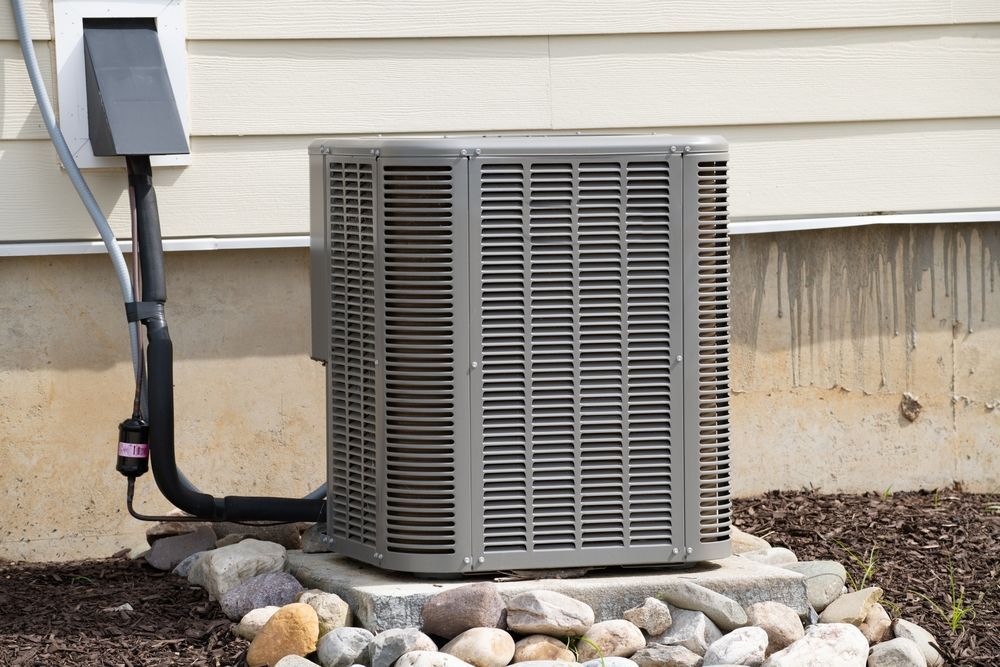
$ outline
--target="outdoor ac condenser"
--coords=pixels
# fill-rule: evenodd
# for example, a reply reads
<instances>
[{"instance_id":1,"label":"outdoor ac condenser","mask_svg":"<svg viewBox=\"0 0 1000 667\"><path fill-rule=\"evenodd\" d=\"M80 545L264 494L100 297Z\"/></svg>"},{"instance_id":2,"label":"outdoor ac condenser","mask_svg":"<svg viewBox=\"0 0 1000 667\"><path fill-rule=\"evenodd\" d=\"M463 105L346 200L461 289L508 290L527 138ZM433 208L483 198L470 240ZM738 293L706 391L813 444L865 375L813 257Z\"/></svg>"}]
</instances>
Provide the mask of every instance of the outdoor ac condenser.
<instances>
[{"instance_id":1,"label":"outdoor ac condenser","mask_svg":"<svg viewBox=\"0 0 1000 667\"><path fill-rule=\"evenodd\" d=\"M727 146L721 137L634 135L337 139L311 145L313 357L326 363L328 418L328 536L337 552L391 570L440 573L617 565L674 564L726 557L730 549L729 360L729 256L727 230Z\"/></svg>"}]
</instances>

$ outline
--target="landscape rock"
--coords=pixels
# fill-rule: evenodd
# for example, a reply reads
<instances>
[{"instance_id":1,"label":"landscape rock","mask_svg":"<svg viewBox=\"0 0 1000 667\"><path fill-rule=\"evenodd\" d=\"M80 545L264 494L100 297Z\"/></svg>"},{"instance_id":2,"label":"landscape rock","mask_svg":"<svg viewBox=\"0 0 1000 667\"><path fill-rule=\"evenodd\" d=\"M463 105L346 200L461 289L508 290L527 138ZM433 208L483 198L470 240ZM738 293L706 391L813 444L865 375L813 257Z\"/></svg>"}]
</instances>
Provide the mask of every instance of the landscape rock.
<instances>
[{"instance_id":1,"label":"landscape rock","mask_svg":"<svg viewBox=\"0 0 1000 667\"><path fill-rule=\"evenodd\" d=\"M450 641L440 651L452 655L476 667L505 667L512 659L515 652L515 643L510 634L503 630L497 628L477 627L465 631Z\"/></svg>"},{"instance_id":2,"label":"landscape rock","mask_svg":"<svg viewBox=\"0 0 1000 667\"><path fill-rule=\"evenodd\" d=\"M730 534L730 541L732 553L738 555L749 552L765 550L771 548L771 545L765 540L752 535L732 526Z\"/></svg>"},{"instance_id":3,"label":"landscape rock","mask_svg":"<svg viewBox=\"0 0 1000 667\"><path fill-rule=\"evenodd\" d=\"M351 625L353 619L349 605L341 598L335 594L316 589L310 589L300 593L297 601L308 604L316 611L319 619L320 637L335 629Z\"/></svg>"},{"instance_id":4,"label":"landscape rock","mask_svg":"<svg viewBox=\"0 0 1000 667\"><path fill-rule=\"evenodd\" d=\"M216 540L215 547L219 548L239 543L246 539L249 539L250 536L246 534L242 534L232 533Z\"/></svg>"},{"instance_id":5,"label":"landscape rock","mask_svg":"<svg viewBox=\"0 0 1000 667\"><path fill-rule=\"evenodd\" d=\"M942 655L934 647L937 643L933 635L921 627L911 622L899 618L892 624L893 637L909 639L917 645L926 660L928 667L940 667L945 664Z\"/></svg>"},{"instance_id":6,"label":"landscape rock","mask_svg":"<svg viewBox=\"0 0 1000 667\"><path fill-rule=\"evenodd\" d=\"M762 550L743 553L742 557L761 563L777 566L781 566L797 562L797 557L791 550L781 547L770 547L772 548Z\"/></svg>"},{"instance_id":7,"label":"landscape rock","mask_svg":"<svg viewBox=\"0 0 1000 667\"><path fill-rule=\"evenodd\" d=\"M390 629L375 635L369 647L369 654L371 667L391 667L402 655L414 651L437 651L437 646L427 635L415 628L407 628L405 629Z\"/></svg>"},{"instance_id":8,"label":"landscape rock","mask_svg":"<svg viewBox=\"0 0 1000 667\"><path fill-rule=\"evenodd\" d=\"M773 654L763 663L764 667L798 667L817 665L844 667L865 667L869 648L864 637L855 625L840 623L831 623L814 625L807 628L804 637L794 642L786 648Z\"/></svg>"},{"instance_id":9,"label":"landscape rock","mask_svg":"<svg viewBox=\"0 0 1000 667\"><path fill-rule=\"evenodd\" d=\"M594 623L594 611L589 605L559 593L541 590L519 594L510 600L507 605L507 624L511 630L523 634L545 634L559 637L584 635Z\"/></svg>"},{"instance_id":10,"label":"landscape rock","mask_svg":"<svg viewBox=\"0 0 1000 667\"><path fill-rule=\"evenodd\" d=\"M748 622L764 630L768 638L766 656L783 649L804 636L804 630L801 622L796 612L789 607L777 602L768 601L754 604L747 608Z\"/></svg>"},{"instance_id":11,"label":"landscape rock","mask_svg":"<svg viewBox=\"0 0 1000 667\"><path fill-rule=\"evenodd\" d=\"M168 521L155 523L147 528L145 534L147 543L151 546L157 541L163 538L187 534L205 527L211 528L212 524L208 522L180 521ZM189 516L179 510L172 510L170 514L175 514L179 517L185 516Z\"/></svg>"},{"instance_id":12,"label":"landscape rock","mask_svg":"<svg viewBox=\"0 0 1000 667\"><path fill-rule=\"evenodd\" d=\"M705 653L704 660L704 665L715 665L728 664L758 667L763 663L768 643L768 635L762 628L750 626L736 629L710 645Z\"/></svg>"},{"instance_id":13,"label":"landscape rock","mask_svg":"<svg viewBox=\"0 0 1000 667\"><path fill-rule=\"evenodd\" d=\"M867 663L868 667L927 667L927 661L917 644L909 639L901 638L895 638L872 647Z\"/></svg>"},{"instance_id":14,"label":"landscape rock","mask_svg":"<svg viewBox=\"0 0 1000 667\"><path fill-rule=\"evenodd\" d=\"M645 646L646 640L641 630L634 624L627 620L609 620L594 624L586 633L585 638L590 641L582 641L577 643L577 658L581 663L603 657L621 657L628 658Z\"/></svg>"},{"instance_id":15,"label":"landscape rock","mask_svg":"<svg viewBox=\"0 0 1000 667\"><path fill-rule=\"evenodd\" d=\"M456 657L449 654L419 650L409 652L400 657L396 662L394 667L470 667L467 663Z\"/></svg>"},{"instance_id":16,"label":"landscape rock","mask_svg":"<svg viewBox=\"0 0 1000 667\"><path fill-rule=\"evenodd\" d=\"M635 653L630 659L640 667L700 667L703 663L701 655L681 646L675 645L651 644Z\"/></svg>"},{"instance_id":17,"label":"landscape rock","mask_svg":"<svg viewBox=\"0 0 1000 667\"><path fill-rule=\"evenodd\" d=\"M304 553L329 553L334 551L331 544L324 541L325 533L325 526L320 523L315 523L304 532L301 537L301 548Z\"/></svg>"},{"instance_id":18,"label":"landscape rock","mask_svg":"<svg viewBox=\"0 0 1000 667\"><path fill-rule=\"evenodd\" d=\"M286 550L282 546L272 543L249 539L237 544L206 552L195 564L190 571L188 579L192 584L203 586L212 598L218 600L227 592L241 583L255 576L271 572L280 572L285 569L287 561Z\"/></svg>"},{"instance_id":19,"label":"landscape rock","mask_svg":"<svg viewBox=\"0 0 1000 667\"><path fill-rule=\"evenodd\" d=\"M254 609L245 614L237 625L233 626L233 632L238 636L252 641L270 618L281 608L277 606L267 606L258 609Z\"/></svg>"},{"instance_id":20,"label":"landscape rock","mask_svg":"<svg viewBox=\"0 0 1000 667\"><path fill-rule=\"evenodd\" d=\"M167 571L172 570L185 559L195 553L211 549L215 546L215 534L209 526L202 526L194 531L173 536L164 537L155 541L145 557L147 563L158 570Z\"/></svg>"},{"instance_id":21,"label":"landscape rock","mask_svg":"<svg viewBox=\"0 0 1000 667\"><path fill-rule=\"evenodd\" d=\"M236 535L247 538L279 544L287 549L301 549L301 534L306 528L308 524L299 523L268 525L255 525L239 524L227 522L212 523L217 538L224 539L230 535Z\"/></svg>"},{"instance_id":22,"label":"landscape rock","mask_svg":"<svg viewBox=\"0 0 1000 667\"><path fill-rule=\"evenodd\" d=\"M279 660L273 667L318 667L315 663L303 657L295 655L288 655Z\"/></svg>"},{"instance_id":23,"label":"landscape rock","mask_svg":"<svg viewBox=\"0 0 1000 667\"><path fill-rule=\"evenodd\" d=\"M820 615L820 623L849 623L856 626L860 626L876 603L881 599L883 592L881 588L875 587L871 587L842 595L826 607Z\"/></svg>"},{"instance_id":24,"label":"landscape rock","mask_svg":"<svg viewBox=\"0 0 1000 667\"><path fill-rule=\"evenodd\" d=\"M819 561L802 561L781 566L786 569L803 574L808 600L811 606L818 612L822 612L827 606L841 595L847 578L846 569L839 563L835 561L823 560Z\"/></svg>"},{"instance_id":25,"label":"landscape rock","mask_svg":"<svg viewBox=\"0 0 1000 667\"><path fill-rule=\"evenodd\" d=\"M625 619L631 622L651 635L660 635L670 627L672 620L669 608L667 604L655 598L650 597L645 599L642 605L625 611L623 615Z\"/></svg>"},{"instance_id":26,"label":"landscape rock","mask_svg":"<svg viewBox=\"0 0 1000 667\"><path fill-rule=\"evenodd\" d=\"M199 551L188 556L183 560L173 569L172 573L181 577L188 578L191 570L200 557L206 553L206 551Z\"/></svg>"},{"instance_id":27,"label":"landscape rock","mask_svg":"<svg viewBox=\"0 0 1000 667\"><path fill-rule=\"evenodd\" d=\"M700 656L704 656L708 646L722 637L722 631L702 612L676 608L670 608L673 620L670 628L661 635L650 637L648 644L680 645Z\"/></svg>"},{"instance_id":28,"label":"landscape rock","mask_svg":"<svg viewBox=\"0 0 1000 667\"><path fill-rule=\"evenodd\" d=\"M354 664L368 662L368 648L374 637L371 632L362 628L341 627L332 630L320 637L318 644L318 658L322 667L349 667Z\"/></svg>"},{"instance_id":29,"label":"landscape rock","mask_svg":"<svg viewBox=\"0 0 1000 667\"><path fill-rule=\"evenodd\" d=\"M639 667L633 660L622 657L607 657L605 658L600 658L588 661L582 664L581 667Z\"/></svg>"},{"instance_id":30,"label":"landscape rock","mask_svg":"<svg viewBox=\"0 0 1000 667\"><path fill-rule=\"evenodd\" d=\"M535 634L523 638L515 643L515 652L512 661L516 663L529 662L566 662L571 663L576 662L576 655L568 649L563 641L545 635Z\"/></svg>"},{"instance_id":31,"label":"landscape rock","mask_svg":"<svg viewBox=\"0 0 1000 667\"><path fill-rule=\"evenodd\" d=\"M496 586L491 582L468 584L444 591L430 598L424 605L421 611L422 629L429 634L450 639L469 629L477 627L489 627L500 628L504 627L505 606Z\"/></svg>"},{"instance_id":32,"label":"landscape rock","mask_svg":"<svg viewBox=\"0 0 1000 667\"><path fill-rule=\"evenodd\" d=\"M318 631L318 619L314 610L306 604L292 603L281 608L273 614L251 643L246 655L247 667L265 667L273 665L282 658L289 655L305 656L316 650Z\"/></svg>"},{"instance_id":33,"label":"landscape rock","mask_svg":"<svg viewBox=\"0 0 1000 667\"><path fill-rule=\"evenodd\" d=\"M859 628L870 644L877 644L887 637L891 626L891 619L888 613L881 604L876 603L871 608L864 621L860 624Z\"/></svg>"},{"instance_id":34,"label":"landscape rock","mask_svg":"<svg viewBox=\"0 0 1000 667\"><path fill-rule=\"evenodd\" d=\"M746 625L747 621L747 615L741 606L734 600L700 585L689 581L678 580L665 587L660 594L660 598L676 607L703 612L721 629L727 631Z\"/></svg>"},{"instance_id":35,"label":"landscape rock","mask_svg":"<svg viewBox=\"0 0 1000 667\"><path fill-rule=\"evenodd\" d=\"M246 614L255 609L268 606L280 607L294 602L303 589L301 585L292 575L282 572L271 572L255 576L232 588L220 597L219 603L224 614L232 620L242 619Z\"/></svg>"}]
</instances>

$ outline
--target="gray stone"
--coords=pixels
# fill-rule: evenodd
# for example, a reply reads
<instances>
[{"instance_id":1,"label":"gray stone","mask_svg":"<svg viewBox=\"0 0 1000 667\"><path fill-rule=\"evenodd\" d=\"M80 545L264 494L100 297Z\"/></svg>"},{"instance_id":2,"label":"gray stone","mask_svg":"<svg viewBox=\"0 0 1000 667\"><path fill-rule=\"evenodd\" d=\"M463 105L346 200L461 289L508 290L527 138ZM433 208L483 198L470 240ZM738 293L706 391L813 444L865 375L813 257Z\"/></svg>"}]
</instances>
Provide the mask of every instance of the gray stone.
<instances>
[{"instance_id":1,"label":"gray stone","mask_svg":"<svg viewBox=\"0 0 1000 667\"><path fill-rule=\"evenodd\" d=\"M371 667L391 667L402 655L414 651L437 651L437 647L429 637L415 628L408 628L404 629L390 629L376 635L369 646L369 654L371 661Z\"/></svg>"},{"instance_id":2,"label":"gray stone","mask_svg":"<svg viewBox=\"0 0 1000 667\"><path fill-rule=\"evenodd\" d=\"M319 619L319 634L322 636L334 629L351 625L353 620L350 608L345 601L335 594L329 593L316 589L312 589L301 592L297 601L310 605L316 612Z\"/></svg>"},{"instance_id":3,"label":"gray stone","mask_svg":"<svg viewBox=\"0 0 1000 667\"><path fill-rule=\"evenodd\" d=\"M777 566L781 566L794 563L798 561L797 557L791 550L781 547L770 547L772 548L762 550L743 553L742 557L750 559L762 563Z\"/></svg>"},{"instance_id":4,"label":"gray stone","mask_svg":"<svg viewBox=\"0 0 1000 667\"><path fill-rule=\"evenodd\" d=\"M766 653L768 655L786 647L804 635L804 630L798 615L790 608L777 602L763 602L752 605L747 609L748 621L751 625L759 627L764 630L768 638Z\"/></svg>"},{"instance_id":5,"label":"gray stone","mask_svg":"<svg viewBox=\"0 0 1000 667\"><path fill-rule=\"evenodd\" d=\"M732 526L730 533L730 541L732 553L735 555L743 554L749 552L765 550L770 548L771 546L767 541L752 535Z\"/></svg>"},{"instance_id":6,"label":"gray stone","mask_svg":"<svg viewBox=\"0 0 1000 667\"><path fill-rule=\"evenodd\" d=\"M747 624L747 616L743 608L734 600L696 583L682 580L678 580L669 584L661 589L660 598L673 605L679 607L704 612L720 629L728 631Z\"/></svg>"},{"instance_id":7,"label":"gray stone","mask_svg":"<svg viewBox=\"0 0 1000 667\"><path fill-rule=\"evenodd\" d=\"M199 558L207 552L205 551L200 551L190 555L180 562L173 570L172 573L186 579L189 575L191 570Z\"/></svg>"},{"instance_id":8,"label":"gray stone","mask_svg":"<svg viewBox=\"0 0 1000 667\"><path fill-rule=\"evenodd\" d=\"M311 526L302 534L301 541L301 547L303 552L307 554L318 553L329 553L333 552L332 544L325 541L326 534L324 525L320 523L316 523Z\"/></svg>"},{"instance_id":9,"label":"gray stone","mask_svg":"<svg viewBox=\"0 0 1000 667\"><path fill-rule=\"evenodd\" d=\"M562 593L587 604L595 611L595 621L621 619L626 610L648 597L655 597L664 584L681 578L693 581L735 600L744 607L770 599L792 607L803 618L807 618L809 608L801 575L782 568L773 567L737 557L731 557L680 571L670 569L615 572L611 575L593 574L584 578L502 582L495 585L505 601L525 591L550 590ZM304 586L336 593L350 605L358 624L374 632L394 627L422 627L421 608L432 596L469 583L460 576L447 580L428 581L416 575L382 570L336 554L305 554L294 551L288 555L291 572Z\"/></svg>"},{"instance_id":10,"label":"gray stone","mask_svg":"<svg viewBox=\"0 0 1000 667\"><path fill-rule=\"evenodd\" d=\"M566 647L565 642L549 636L537 634L528 636L516 642L513 659L514 663L531 662L576 662L576 655Z\"/></svg>"},{"instance_id":11,"label":"gray stone","mask_svg":"<svg viewBox=\"0 0 1000 667\"><path fill-rule=\"evenodd\" d=\"M303 589L300 583L292 576L283 572L272 572L255 576L230 589L220 598L219 603L225 615L232 620L239 620L252 610L267 606L282 606L294 602Z\"/></svg>"},{"instance_id":12,"label":"gray stone","mask_svg":"<svg viewBox=\"0 0 1000 667\"><path fill-rule=\"evenodd\" d=\"M870 644L876 644L882 641L889 632L891 625L891 619L888 613L881 604L874 604L869 611L864 621L860 624L859 628Z\"/></svg>"},{"instance_id":13,"label":"gray stone","mask_svg":"<svg viewBox=\"0 0 1000 667\"><path fill-rule=\"evenodd\" d=\"M561 593L544 590L523 593L512 598L507 605L507 623L510 629L521 634L547 634L553 636L577 636L585 634L594 623L595 617L593 609L586 604Z\"/></svg>"},{"instance_id":14,"label":"gray stone","mask_svg":"<svg viewBox=\"0 0 1000 667\"><path fill-rule=\"evenodd\" d=\"M368 649L373 639L373 635L363 628L342 627L334 629L320 637L317 651L320 664L324 667L349 667L354 664L369 662Z\"/></svg>"},{"instance_id":15,"label":"gray stone","mask_svg":"<svg viewBox=\"0 0 1000 667\"><path fill-rule=\"evenodd\" d=\"M537 660L533 661L517 662L511 664L510 667L563 667L579 665L581 663L573 662L569 662L546 660Z\"/></svg>"},{"instance_id":16,"label":"gray stone","mask_svg":"<svg viewBox=\"0 0 1000 667\"><path fill-rule=\"evenodd\" d=\"M258 609L254 609L244 615L238 624L233 626L233 632L238 636L252 641L270 618L281 607L275 606L267 606Z\"/></svg>"},{"instance_id":17,"label":"gray stone","mask_svg":"<svg viewBox=\"0 0 1000 667\"><path fill-rule=\"evenodd\" d=\"M822 612L827 606L841 595L847 578L846 569L839 563L835 561L802 561L781 566L787 570L802 574L805 580L806 592L809 603L817 612Z\"/></svg>"},{"instance_id":18,"label":"gray stone","mask_svg":"<svg viewBox=\"0 0 1000 667\"><path fill-rule=\"evenodd\" d=\"M289 655L282 658L275 663L274 667L318 667L315 663L303 657L294 655Z\"/></svg>"},{"instance_id":19,"label":"gray stone","mask_svg":"<svg viewBox=\"0 0 1000 667\"><path fill-rule=\"evenodd\" d=\"M187 534L204 527L211 528L212 524L208 522L182 521L167 521L153 524L147 528L145 534L147 543L151 546L158 540L168 537ZM176 514L179 518L189 516L179 510L171 510L170 515Z\"/></svg>"},{"instance_id":20,"label":"gray stone","mask_svg":"<svg viewBox=\"0 0 1000 667\"><path fill-rule=\"evenodd\" d=\"M250 539L237 544L210 551L200 558L191 570L188 579L193 584L203 586L212 598L218 600L227 592L244 581L260 574L284 571L287 560L286 549L276 544Z\"/></svg>"},{"instance_id":21,"label":"gray stone","mask_svg":"<svg viewBox=\"0 0 1000 667\"><path fill-rule=\"evenodd\" d=\"M917 644L909 639L901 638L895 638L872 647L867 663L867 667L927 667L927 661Z\"/></svg>"},{"instance_id":22,"label":"gray stone","mask_svg":"<svg viewBox=\"0 0 1000 667\"><path fill-rule=\"evenodd\" d=\"M615 656L590 660L582 664L582 667L639 667L633 660L627 658Z\"/></svg>"},{"instance_id":23,"label":"gray stone","mask_svg":"<svg viewBox=\"0 0 1000 667\"><path fill-rule=\"evenodd\" d=\"M248 534L231 533L221 538L218 538L215 543L215 547L219 548L232 545L237 544L250 537Z\"/></svg>"},{"instance_id":24,"label":"gray stone","mask_svg":"<svg viewBox=\"0 0 1000 667\"><path fill-rule=\"evenodd\" d=\"M802 667L806 665L848 667L865 667L869 649L868 644L858 628L853 624L819 624L808 627L803 638L798 640L783 650L773 653L764 663L764 667Z\"/></svg>"},{"instance_id":25,"label":"gray stone","mask_svg":"<svg viewBox=\"0 0 1000 667\"><path fill-rule=\"evenodd\" d=\"M763 663L768 643L768 634L760 627L744 627L736 629L711 644L706 651L704 658L704 665L712 665L731 664L758 667Z\"/></svg>"},{"instance_id":26,"label":"gray stone","mask_svg":"<svg viewBox=\"0 0 1000 667\"><path fill-rule=\"evenodd\" d=\"M935 646L937 642L931 634L921 627L911 622L901 619L893 621L892 630L894 637L909 639L917 645L926 660L928 667L940 667L945 664L942 656Z\"/></svg>"},{"instance_id":27,"label":"gray stone","mask_svg":"<svg viewBox=\"0 0 1000 667\"><path fill-rule=\"evenodd\" d=\"M429 634L450 639L469 629L479 627L504 628L505 610L504 602L498 591L496 584L489 582L480 582L461 586L440 592L432 597L421 608L421 628Z\"/></svg>"},{"instance_id":28,"label":"gray stone","mask_svg":"<svg viewBox=\"0 0 1000 667\"><path fill-rule=\"evenodd\" d=\"M702 612L676 608L671 608L673 623L665 633L649 638L649 644L679 645L684 647L700 656L704 655L709 645L723 637L721 630Z\"/></svg>"},{"instance_id":29,"label":"gray stone","mask_svg":"<svg viewBox=\"0 0 1000 667\"><path fill-rule=\"evenodd\" d=\"M577 642L577 657L579 661L584 662L604 657L622 657L627 658L645 646L646 641L641 630L634 624L627 620L609 620L594 624L586 633L585 637L586 641Z\"/></svg>"},{"instance_id":30,"label":"gray stone","mask_svg":"<svg viewBox=\"0 0 1000 667\"><path fill-rule=\"evenodd\" d=\"M421 650L419 651L413 651L405 654L395 663L395 667L470 667L467 663L456 657L449 654Z\"/></svg>"},{"instance_id":31,"label":"gray stone","mask_svg":"<svg viewBox=\"0 0 1000 667\"><path fill-rule=\"evenodd\" d=\"M261 525L251 525L226 522L212 523L217 538L224 539L230 535L236 535L257 540L279 544L287 549L301 549L301 534L308 524L295 523L291 524Z\"/></svg>"},{"instance_id":32,"label":"gray stone","mask_svg":"<svg viewBox=\"0 0 1000 667\"><path fill-rule=\"evenodd\" d=\"M637 626L652 635L660 635L670 627L672 621L669 608L667 604L653 597L647 597L642 605L625 611L623 617Z\"/></svg>"},{"instance_id":33,"label":"gray stone","mask_svg":"<svg viewBox=\"0 0 1000 667\"><path fill-rule=\"evenodd\" d=\"M478 627L467 630L456 637L441 648L441 652L452 655L475 667L504 667L511 661L515 652L515 643L510 634L498 628Z\"/></svg>"},{"instance_id":34,"label":"gray stone","mask_svg":"<svg viewBox=\"0 0 1000 667\"><path fill-rule=\"evenodd\" d=\"M186 558L196 553L211 549L215 546L215 535L210 527L204 526L192 532L162 538L155 541L145 558L152 567L164 571L171 571Z\"/></svg>"},{"instance_id":35,"label":"gray stone","mask_svg":"<svg viewBox=\"0 0 1000 667\"><path fill-rule=\"evenodd\" d=\"M856 626L860 626L876 603L882 598L883 592L881 588L875 587L871 587L842 595L826 607L820 615L820 623L849 623Z\"/></svg>"},{"instance_id":36,"label":"gray stone","mask_svg":"<svg viewBox=\"0 0 1000 667\"><path fill-rule=\"evenodd\" d=\"M635 653L630 659L640 667L702 667L702 656L682 646L676 645L651 644Z\"/></svg>"}]
</instances>

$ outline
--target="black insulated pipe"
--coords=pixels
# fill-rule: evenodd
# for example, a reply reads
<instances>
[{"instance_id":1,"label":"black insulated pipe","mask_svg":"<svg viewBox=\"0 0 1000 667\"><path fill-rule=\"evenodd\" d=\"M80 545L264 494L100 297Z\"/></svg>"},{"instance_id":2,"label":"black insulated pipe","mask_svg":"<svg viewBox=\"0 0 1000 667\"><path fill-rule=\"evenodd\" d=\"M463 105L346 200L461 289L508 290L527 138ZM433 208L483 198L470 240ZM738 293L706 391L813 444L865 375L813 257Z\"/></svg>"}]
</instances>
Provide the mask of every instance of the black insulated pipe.
<instances>
[{"instance_id":1,"label":"black insulated pipe","mask_svg":"<svg viewBox=\"0 0 1000 667\"><path fill-rule=\"evenodd\" d=\"M162 304L156 313L144 319L148 339L147 362L149 440L150 457L155 482L165 498L181 510L196 517L213 521L274 521L278 522L321 521L325 508L325 499L320 497L292 498L253 496L229 496L220 498L198 491L180 473L176 464L174 433L173 350L166 319L162 305L166 299L162 244L156 203L148 157L136 156L127 158L129 180L135 189L137 220L139 235L138 247L142 271L142 301Z\"/></svg>"}]
</instances>

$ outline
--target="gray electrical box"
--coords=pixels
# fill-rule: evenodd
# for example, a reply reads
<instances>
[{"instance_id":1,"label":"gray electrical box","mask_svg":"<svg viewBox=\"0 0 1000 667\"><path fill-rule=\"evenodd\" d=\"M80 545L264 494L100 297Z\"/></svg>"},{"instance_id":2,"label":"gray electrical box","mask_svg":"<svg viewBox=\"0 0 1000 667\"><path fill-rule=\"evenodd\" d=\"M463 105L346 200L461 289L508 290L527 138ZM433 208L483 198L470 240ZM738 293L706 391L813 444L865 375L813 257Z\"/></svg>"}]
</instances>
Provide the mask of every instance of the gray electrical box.
<instances>
[{"instance_id":1,"label":"gray electrical box","mask_svg":"<svg viewBox=\"0 0 1000 667\"><path fill-rule=\"evenodd\" d=\"M328 534L338 552L391 570L444 573L583 566L674 564L728 557L731 508L729 429L729 251L727 231L727 144L717 136L634 135L343 139L313 143L311 151L313 357L326 363L328 418Z\"/></svg>"}]
</instances>

